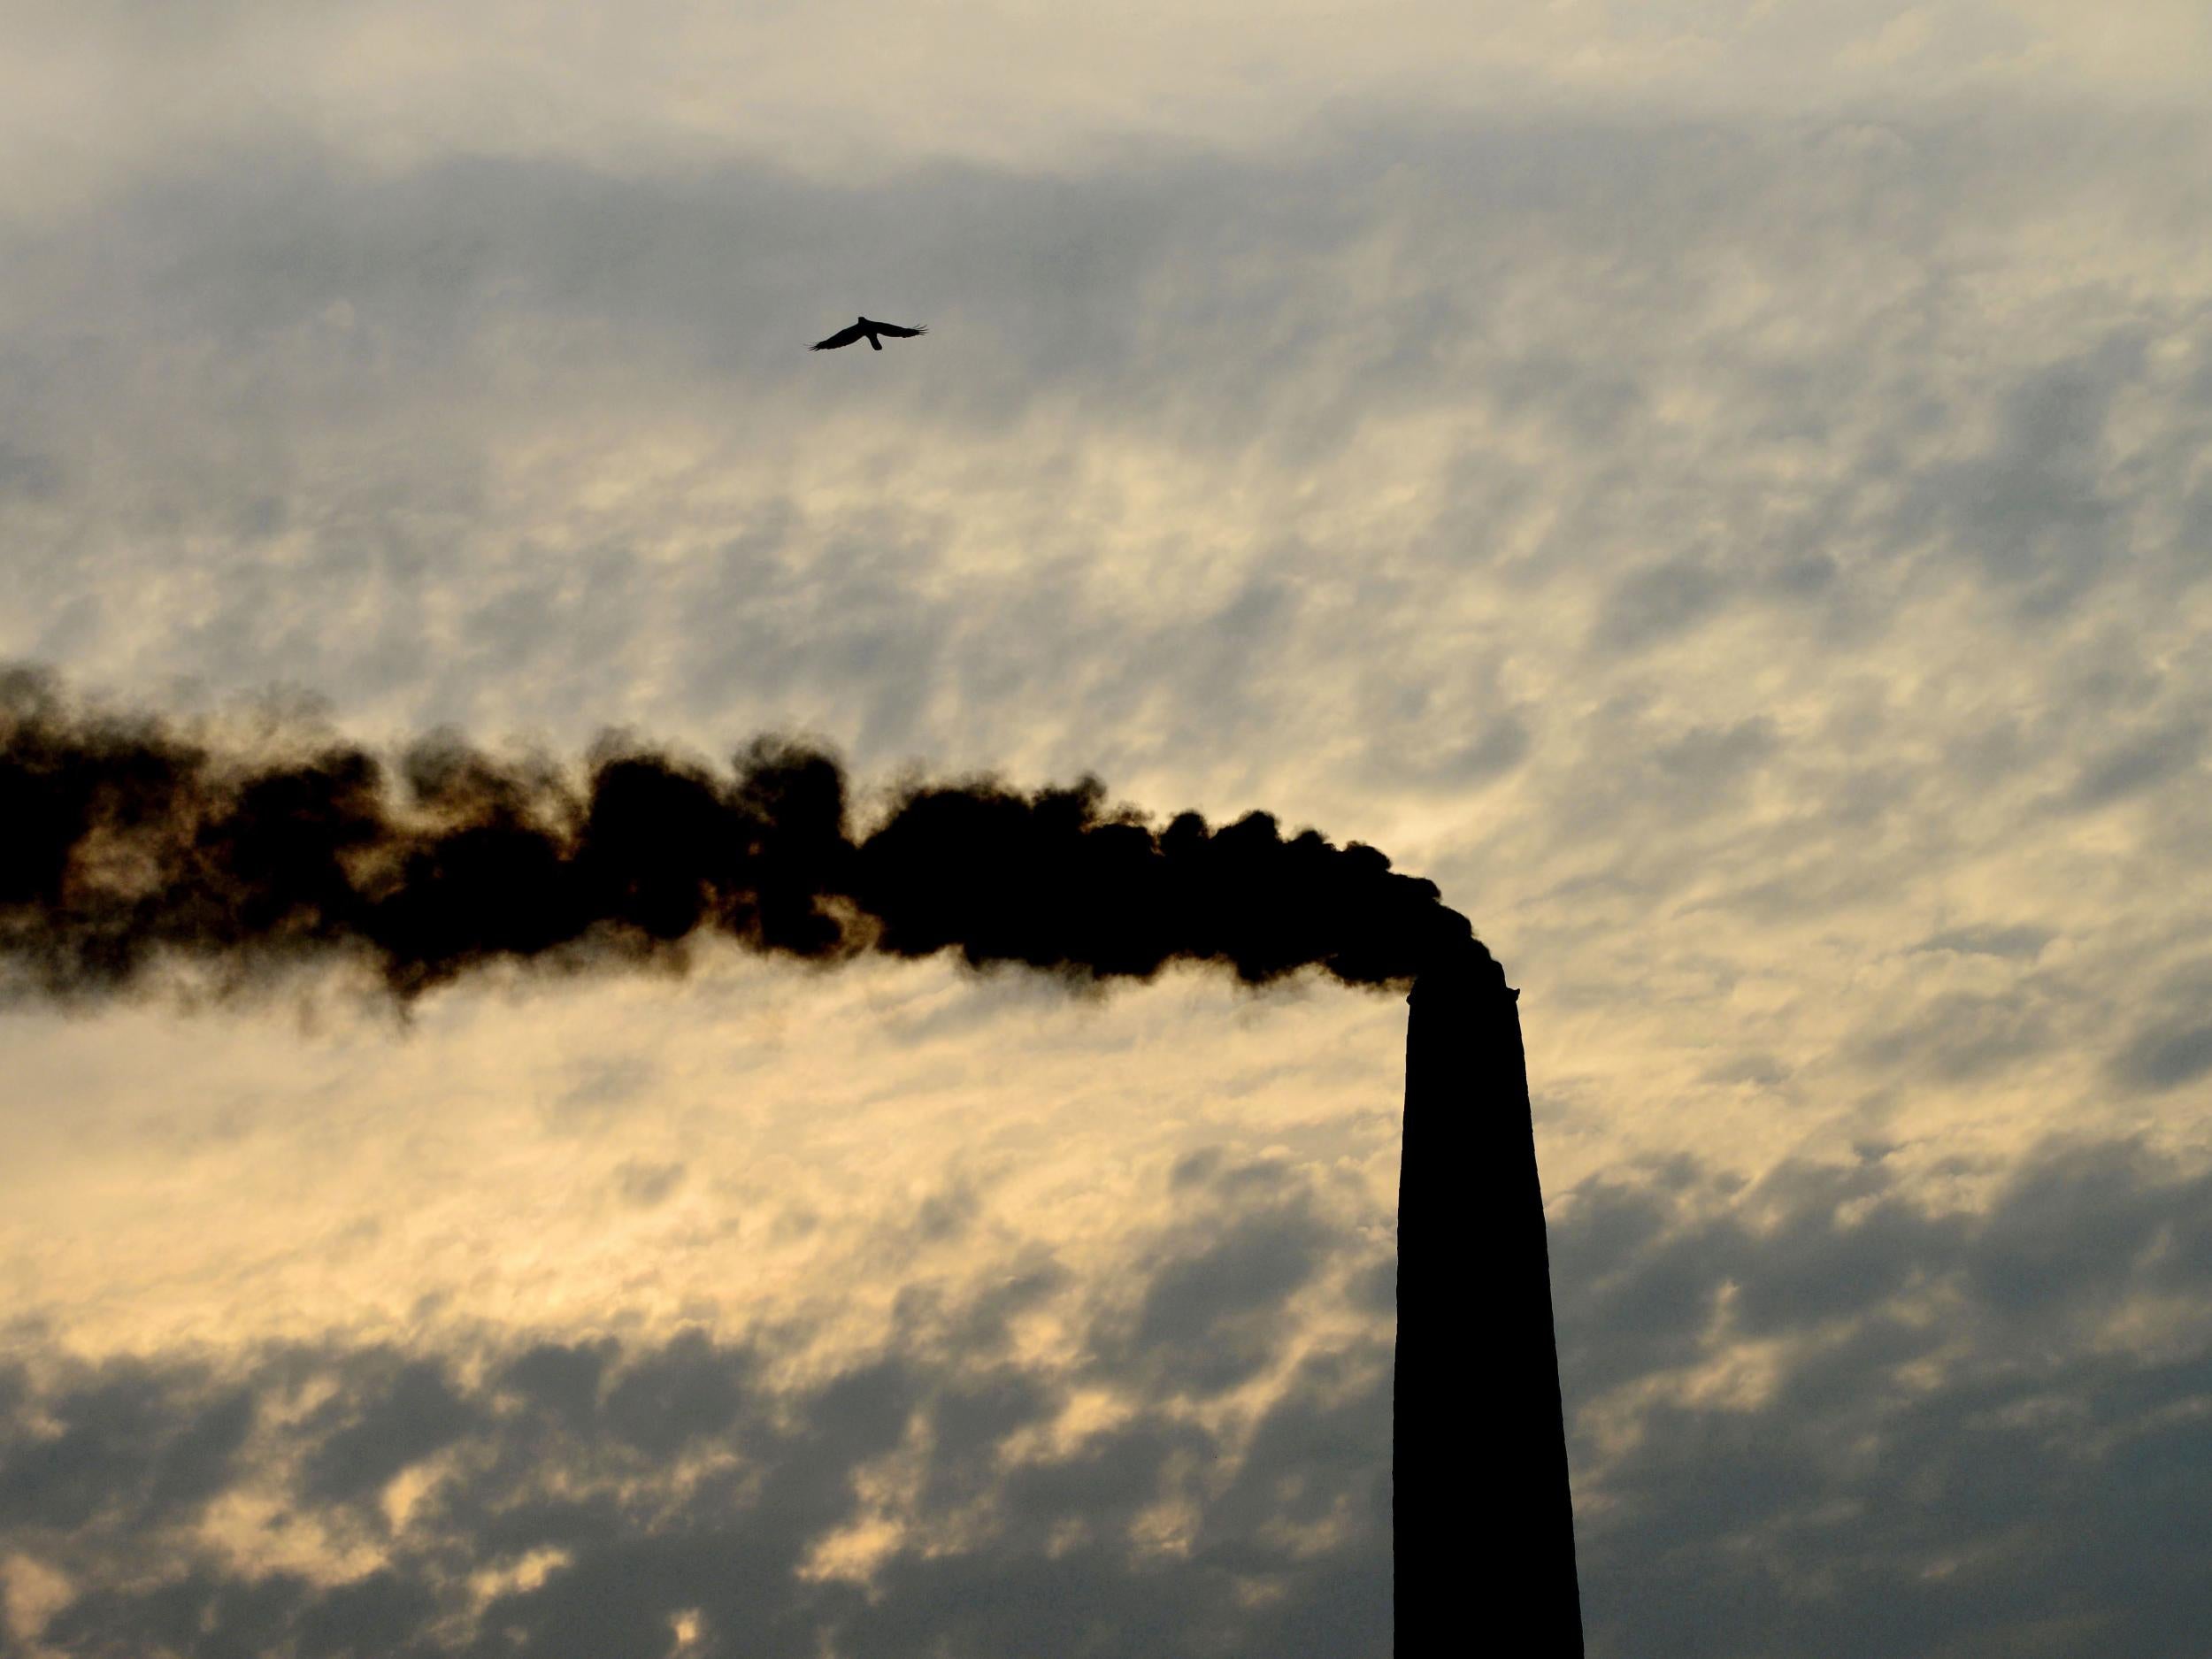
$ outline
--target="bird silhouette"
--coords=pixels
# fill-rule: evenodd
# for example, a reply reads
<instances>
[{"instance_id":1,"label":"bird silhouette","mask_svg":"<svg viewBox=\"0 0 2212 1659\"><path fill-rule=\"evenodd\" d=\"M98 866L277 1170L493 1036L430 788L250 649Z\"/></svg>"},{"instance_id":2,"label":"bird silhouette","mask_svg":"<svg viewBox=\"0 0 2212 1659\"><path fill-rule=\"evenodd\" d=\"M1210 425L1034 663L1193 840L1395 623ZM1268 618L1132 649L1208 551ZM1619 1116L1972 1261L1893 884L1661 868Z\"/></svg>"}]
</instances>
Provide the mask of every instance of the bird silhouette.
<instances>
[{"instance_id":1,"label":"bird silhouette","mask_svg":"<svg viewBox=\"0 0 2212 1659\"><path fill-rule=\"evenodd\" d=\"M912 337L927 334L926 326L911 328L872 320L862 316L851 326L814 344L810 349L817 351L841 349L865 337L873 349L883 349L879 334L897 337Z\"/></svg>"}]
</instances>

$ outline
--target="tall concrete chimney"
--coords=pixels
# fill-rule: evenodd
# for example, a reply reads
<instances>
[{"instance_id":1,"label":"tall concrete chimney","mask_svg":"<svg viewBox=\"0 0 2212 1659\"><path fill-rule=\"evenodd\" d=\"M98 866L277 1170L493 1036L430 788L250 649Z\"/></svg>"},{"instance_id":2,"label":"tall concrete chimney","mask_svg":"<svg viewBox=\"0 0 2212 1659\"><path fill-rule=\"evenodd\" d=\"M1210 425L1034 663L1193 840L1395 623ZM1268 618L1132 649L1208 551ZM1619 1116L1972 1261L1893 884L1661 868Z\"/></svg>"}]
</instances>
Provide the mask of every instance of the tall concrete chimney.
<instances>
[{"instance_id":1,"label":"tall concrete chimney","mask_svg":"<svg viewBox=\"0 0 2212 1659\"><path fill-rule=\"evenodd\" d=\"M1583 1648L1571 1496L1543 1213L1516 990L1479 944L1421 973L1410 995L1399 1210L1398 1327L1394 1394L1394 1596L1400 1659L1448 1651L1509 1653L1536 1659L1581 1659Z\"/></svg>"}]
</instances>

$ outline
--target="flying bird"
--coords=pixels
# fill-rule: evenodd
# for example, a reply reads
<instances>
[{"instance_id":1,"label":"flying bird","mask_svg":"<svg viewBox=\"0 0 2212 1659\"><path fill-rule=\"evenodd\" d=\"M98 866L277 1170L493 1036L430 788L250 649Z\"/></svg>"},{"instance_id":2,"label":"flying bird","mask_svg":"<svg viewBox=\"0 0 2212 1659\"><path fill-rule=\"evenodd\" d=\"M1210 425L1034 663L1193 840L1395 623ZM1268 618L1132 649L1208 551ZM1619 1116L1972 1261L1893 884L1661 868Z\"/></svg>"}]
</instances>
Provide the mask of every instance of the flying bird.
<instances>
[{"instance_id":1,"label":"flying bird","mask_svg":"<svg viewBox=\"0 0 2212 1659\"><path fill-rule=\"evenodd\" d=\"M926 334L927 327L907 327L872 320L862 316L851 326L814 344L810 349L817 351L841 349L865 337L873 349L883 349L879 334L897 337L913 337Z\"/></svg>"}]
</instances>

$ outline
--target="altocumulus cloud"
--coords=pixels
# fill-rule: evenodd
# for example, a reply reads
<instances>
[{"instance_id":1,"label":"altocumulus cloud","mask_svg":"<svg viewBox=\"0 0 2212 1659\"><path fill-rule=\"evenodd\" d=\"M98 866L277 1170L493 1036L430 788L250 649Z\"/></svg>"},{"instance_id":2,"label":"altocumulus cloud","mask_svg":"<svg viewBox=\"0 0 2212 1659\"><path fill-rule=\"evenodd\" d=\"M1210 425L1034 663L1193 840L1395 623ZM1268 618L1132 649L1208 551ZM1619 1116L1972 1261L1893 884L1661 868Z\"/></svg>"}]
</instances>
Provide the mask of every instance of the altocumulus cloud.
<instances>
[{"instance_id":1,"label":"altocumulus cloud","mask_svg":"<svg viewBox=\"0 0 2212 1659\"><path fill-rule=\"evenodd\" d=\"M1643 1182L1595 1181L1577 1192L1556 1240L1566 1387L1581 1389L1584 1578L1605 1655L1987 1655L2103 1652L2180 1656L2198 1650L2212 1604L2192 1522L2212 1494L2212 1183L2124 1141L2047 1145L1995 1177L1984 1204L1933 1210L1909 1197L1878 1151L1855 1164L1784 1165L1749 1189L1681 1163Z\"/></svg>"},{"instance_id":2,"label":"altocumulus cloud","mask_svg":"<svg viewBox=\"0 0 2212 1659\"><path fill-rule=\"evenodd\" d=\"M1130 1247L1123 1279L1082 1283L1041 1256L973 1282L912 1286L879 1344L826 1358L799 1329L620 1337L475 1330L405 1346L299 1342L236 1355L15 1363L0 1376L0 1530L12 1649L28 1655L1379 1655L1388 1651L1388 1261L1371 1225L1291 1165L1196 1155L1171 1174L1182 1217ZM1877 1151L1853 1164L1788 1164L1751 1186L1684 1161L1586 1183L1563 1198L1553 1231L1592 1648L1598 1655L2189 1655L2211 1609L2191 1522L2212 1499L2212 1182L2124 1141L2052 1145L1988 1179L1973 1206L1930 1207ZM1049 1362L1016 1332L1041 1317L1070 1334Z\"/></svg>"},{"instance_id":3,"label":"altocumulus cloud","mask_svg":"<svg viewBox=\"0 0 2212 1659\"><path fill-rule=\"evenodd\" d=\"M0 1558L9 1563L9 1640L22 1653L661 1655L673 1651L789 1655L1052 1653L1378 1655L1388 1652L1389 1327L1356 1285L1378 1268L1378 1242L1287 1165L1210 1159L1177 1171L1183 1221L1137 1248L1132 1283L1084 1286L1038 1257L981 1286L909 1287L879 1347L824 1362L793 1329L726 1338L694 1328L656 1339L479 1333L442 1345L289 1344L219 1361L163 1357L18 1365L0 1374ZM1059 1310L1076 1333L1058 1364L1018 1353L1017 1323Z\"/></svg>"}]
</instances>

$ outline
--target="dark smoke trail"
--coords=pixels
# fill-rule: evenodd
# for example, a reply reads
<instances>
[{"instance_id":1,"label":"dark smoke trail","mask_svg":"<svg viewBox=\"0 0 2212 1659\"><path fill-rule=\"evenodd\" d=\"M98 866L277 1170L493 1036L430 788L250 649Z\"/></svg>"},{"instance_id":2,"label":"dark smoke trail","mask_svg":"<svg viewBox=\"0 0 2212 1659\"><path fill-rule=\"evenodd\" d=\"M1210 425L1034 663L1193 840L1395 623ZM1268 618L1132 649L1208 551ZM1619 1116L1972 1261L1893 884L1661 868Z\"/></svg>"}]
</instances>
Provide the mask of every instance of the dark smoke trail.
<instances>
[{"instance_id":1,"label":"dark smoke trail","mask_svg":"<svg viewBox=\"0 0 2212 1659\"><path fill-rule=\"evenodd\" d=\"M1471 936L1431 882L1394 872L1381 852L1305 831L1286 838L1263 812L1216 827L1187 812L1160 827L1110 803L1096 780L1024 794L989 780L911 786L871 832L855 832L846 776L828 754L778 740L755 741L724 775L644 747L602 746L581 781L443 741L418 744L390 767L363 749L334 741L284 756L225 751L161 718L74 710L39 676L19 672L0 681L0 981L15 994L81 1000L134 987L170 962L198 966L234 987L317 957L355 960L403 1000L499 960L549 960L567 965L679 960L686 941L718 934L759 952L827 964L871 951L913 958L951 950L976 967L1011 963L1085 979L1147 979L1177 960L1217 964L1253 985L1316 966L1350 984L1404 987L1431 955Z\"/></svg>"}]
</instances>

